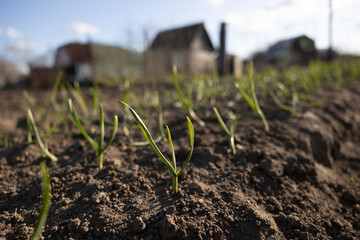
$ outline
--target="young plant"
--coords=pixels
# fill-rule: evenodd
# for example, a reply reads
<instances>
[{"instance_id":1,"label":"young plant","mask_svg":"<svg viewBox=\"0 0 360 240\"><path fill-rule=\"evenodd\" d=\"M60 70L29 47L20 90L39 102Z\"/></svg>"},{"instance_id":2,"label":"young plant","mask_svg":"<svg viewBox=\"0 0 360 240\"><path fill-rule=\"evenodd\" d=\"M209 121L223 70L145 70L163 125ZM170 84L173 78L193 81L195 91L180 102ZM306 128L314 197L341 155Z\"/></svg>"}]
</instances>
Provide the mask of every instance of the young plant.
<instances>
[{"instance_id":1,"label":"young plant","mask_svg":"<svg viewBox=\"0 0 360 240\"><path fill-rule=\"evenodd\" d=\"M25 90L22 92L30 107L31 108L39 115L40 115L41 122L43 123L45 129L47 129L51 126L50 125L48 121L49 108L48 107L42 108L30 94Z\"/></svg>"},{"instance_id":2,"label":"young plant","mask_svg":"<svg viewBox=\"0 0 360 240\"><path fill-rule=\"evenodd\" d=\"M124 101L129 104L131 95L130 83L129 79L125 79L124 86L125 90L125 94ZM129 129L127 125L127 121L129 117L128 114L128 112L125 112L122 119L121 126L121 127L123 131L126 136L129 136ZM120 90L120 85L119 88Z\"/></svg>"},{"instance_id":3,"label":"young plant","mask_svg":"<svg viewBox=\"0 0 360 240\"><path fill-rule=\"evenodd\" d=\"M163 120L162 107L160 99L157 93L158 106L157 104L158 114L158 126L160 134L154 141L156 143L160 142L161 141L166 138L165 131L164 133L163 126ZM131 144L134 146L142 146L149 145L149 142L147 141L143 141L145 142L137 142Z\"/></svg>"},{"instance_id":4,"label":"young plant","mask_svg":"<svg viewBox=\"0 0 360 240\"><path fill-rule=\"evenodd\" d=\"M104 116L102 104L100 104L100 136L97 141L93 140L88 134L82 125L79 119L71 99L68 99L68 106L71 118L74 123L79 130L85 138L95 150L98 158L98 165L101 170L103 167L103 153L110 145L114 139L117 130L118 124L118 119L117 115L114 116L113 129L112 135L108 142L103 147L104 143L104 131L105 133L104 124Z\"/></svg>"},{"instance_id":5,"label":"young plant","mask_svg":"<svg viewBox=\"0 0 360 240\"><path fill-rule=\"evenodd\" d=\"M85 119L87 119L89 115L88 112L87 106L86 105L85 100L82 94L81 88L79 82L75 81L73 86L70 84L72 83L66 82L67 89L68 88L78 103L82 112L85 116Z\"/></svg>"},{"instance_id":6,"label":"young plant","mask_svg":"<svg viewBox=\"0 0 360 240\"><path fill-rule=\"evenodd\" d=\"M1 135L0 133L0 147L7 147L8 145L8 139L6 135Z\"/></svg>"},{"instance_id":7,"label":"young plant","mask_svg":"<svg viewBox=\"0 0 360 240\"><path fill-rule=\"evenodd\" d=\"M96 114L98 109L99 103L99 86L97 82L94 82L93 86L90 89L92 96L92 116L93 118Z\"/></svg>"},{"instance_id":8,"label":"young plant","mask_svg":"<svg viewBox=\"0 0 360 240\"><path fill-rule=\"evenodd\" d=\"M192 156L194 145L194 129L191 121L187 116L187 121L190 138L190 151L180 170L177 170L175 154L172 142L171 134L168 126L166 126L168 134L168 138L170 146L172 157L172 163L170 163L162 153L157 146L150 133L146 126L136 112L128 105L124 101L117 100L127 108L136 120L142 131L145 137L156 153L160 158L163 163L167 166L171 173L173 178L173 185L172 194L174 195L178 194L178 177L183 171L187 165L190 160Z\"/></svg>"},{"instance_id":9,"label":"young plant","mask_svg":"<svg viewBox=\"0 0 360 240\"><path fill-rule=\"evenodd\" d=\"M43 155L48 158L54 161L57 161L57 157L50 153L43 143L40 135L38 130L32 113L30 109L27 110L28 126L32 126L31 127L34 133L36 140L40 148ZM28 132L28 142L29 140L29 130ZM31 136L30 134L30 138L31 140ZM52 129L54 129L53 127Z\"/></svg>"},{"instance_id":10,"label":"young plant","mask_svg":"<svg viewBox=\"0 0 360 240\"><path fill-rule=\"evenodd\" d=\"M40 237L44 226L46 222L50 206L51 200L51 187L50 178L47 172L47 169L45 163L41 162L43 163L40 163L42 174L42 189L43 201L34 229L34 231L31 236L31 240L38 240Z\"/></svg>"},{"instance_id":11,"label":"young plant","mask_svg":"<svg viewBox=\"0 0 360 240\"><path fill-rule=\"evenodd\" d=\"M195 113L193 109L192 93L190 92L188 101L186 101L183 95L178 82L177 71L177 69L175 65L173 67L173 77L176 90L178 96L181 103L183 107L186 111L188 115L200 124L201 126L205 126L205 122L200 119Z\"/></svg>"},{"instance_id":12,"label":"young plant","mask_svg":"<svg viewBox=\"0 0 360 240\"><path fill-rule=\"evenodd\" d=\"M295 117L296 115L296 108L299 101L299 98L297 92L292 92L292 102L291 106L285 104L281 102L280 98L277 95L273 90L270 90L270 95L276 104L282 109L291 113L291 117Z\"/></svg>"},{"instance_id":13,"label":"young plant","mask_svg":"<svg viewBox=\"0 0 360 240\"><path fill-rule=\"evenodd\" d=\"M235 133L238 119L238 114L235 118L232 124L231 123L230 131L227 127L221 116L215 106L213 109L213 110L220 125L225 131L227 134L229 138L229 140L232 151L233 154L236 155L235 141L234 138Z\"/></svg>"},{"instance_id":14,"label":"young plant","mask_svg":"<svg viewBox=\"0 0 360 240\"><path fill-rule=\"evenodd\" d=\"M240 90L242 95L245 99L246 101L253 110L261 119L264 125L266 133L267 132L269 131L269 126L265 116L262 111L259 105L257 97L255 91L255 86L253 76L253 64L251 61L250 64L248 76L246 81L244 81L240 79L237 83L237 85Z\"/></svg>"}]
</instances>

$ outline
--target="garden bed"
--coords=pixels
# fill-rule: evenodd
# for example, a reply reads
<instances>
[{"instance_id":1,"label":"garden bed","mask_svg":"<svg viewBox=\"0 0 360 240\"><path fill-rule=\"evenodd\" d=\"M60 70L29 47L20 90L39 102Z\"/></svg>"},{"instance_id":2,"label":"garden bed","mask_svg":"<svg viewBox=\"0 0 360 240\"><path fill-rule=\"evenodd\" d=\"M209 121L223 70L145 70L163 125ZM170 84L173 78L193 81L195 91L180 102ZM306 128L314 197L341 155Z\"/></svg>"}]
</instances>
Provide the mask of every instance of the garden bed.
<instances>
[{"instance_id":1,"label":"garden bed","mask_svg":"<svg viewBox=\"0 0 360 240\"><path fill-rule=\"evenodd\" d=\"M195 132L195 146L192 159L179 178L180 194L171 196L172 177L170 173L150 146L135 147L130 143L145 140L140 130L130 128L130 136L125 136L120 128L114 141L104 153L104 169L98 169L95 152L81 135L71 136L55 132L47 139L50 151L59 158L57 163L41 157L38 145L26 143L26 105L20 90L1 90L0 95L0 106L1 112L0 132L7 137L7 145L0 148L0 239L26 239L30 237L42 202L40 162L46 162L51 180L52 193L50 210L43 233L44 239L267 239L360 239L360 84L354 83L349 89L335 90L322 90L319 97L325 101L318 107L300 109L298 115L292 118L289 113L276 107L270 98L259 101L270 125L270 132L265 132L261 120L250 110L245 101L235 101L232 110L241 114L235 136L237 155L232 154L228 139L213 113L211 104L202 103L198 114L206 124L205 128L193 120ZM174 104L164 103L163 108L164 124L168 125L171 131L178 163L180 167L190 148L185 111ZM113 114L117 114L120 119L125 110L116 100L124 96L115 88L103 88L101 94L107 120L111 120ZM34 90L28 92L40 103L47 103L51 90ZM163 140L157 145L170 157L170 148L167 141ZM156 119L156 109L148 107L143 110ZM150 124L149 128L153 136L157 135L156 124ZM111 135L111 126L106 126L106 136ZM72 132L78 132L69 120ZM232 121L224 117L226 124ZM224 113L224 109L219 108L220 113ZM221 107L226 103L218 102Z\"/></svg>"}]
</instances>

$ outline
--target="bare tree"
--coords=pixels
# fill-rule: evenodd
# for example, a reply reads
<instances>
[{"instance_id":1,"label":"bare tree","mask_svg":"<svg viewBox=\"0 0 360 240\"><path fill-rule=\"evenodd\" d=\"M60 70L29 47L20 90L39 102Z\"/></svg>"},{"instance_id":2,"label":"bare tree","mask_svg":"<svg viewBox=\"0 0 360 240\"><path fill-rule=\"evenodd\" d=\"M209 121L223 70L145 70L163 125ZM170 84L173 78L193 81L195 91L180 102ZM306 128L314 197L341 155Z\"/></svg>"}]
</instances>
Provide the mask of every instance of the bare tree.
<instances>
[{"instance_id":1,"label":"bare tree","mask_svg":"<svg viewBox=\"0 0 360 240\"><path fill-rule=\"evenodd\" d=\"M6 84L15 82L16 81L17 81L21 73L20 72L16 65L14 64L2 57L0 57L0 88L3 88Z\"/></svg>"}]
</instances>

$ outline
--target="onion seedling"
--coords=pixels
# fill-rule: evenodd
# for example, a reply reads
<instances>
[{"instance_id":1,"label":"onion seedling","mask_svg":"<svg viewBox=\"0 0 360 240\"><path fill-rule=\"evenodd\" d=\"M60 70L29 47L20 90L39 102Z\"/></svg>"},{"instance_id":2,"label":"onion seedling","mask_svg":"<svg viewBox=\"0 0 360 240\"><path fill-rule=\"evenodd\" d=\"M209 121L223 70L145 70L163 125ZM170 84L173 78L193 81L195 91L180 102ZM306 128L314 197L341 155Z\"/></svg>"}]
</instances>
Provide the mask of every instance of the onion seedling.
<instances>
[{"instance_id":1,"label":"onion seedling","mask_svg":"<svg viewBox=\"0 0 360 240\"><path fill-rule=\"evenodd\" d=\"M173 185L172 194L174 195L178 194L178 177L183 171L189 162L192 156L194 145L194 129L191 121L187 116L187 121L190 139L190 151L180 170L177 171L176 161L174 149L173 145L170 131L167 125L168 140L170 145L172 157L172 163L169 162L157 146L150 133L146 126L136 112L128 105L124 101L117 100L127 108L136 120L142 131L145 137L152 147L163 163L167 166L171 173L173 178Z\"/></svg>"},{"instance_id":2,"label":"onion seedling","mask_svg":"<svg viewBox=\"0 0 360 240\"><path fill-rule=\"evenodd\" d=\"M184 98L178 82L177 71L177 69L175 65L173 67L173 77L176 90L178 96L181 103L183 107L190 116L202 126L205 126L205 122L200 119L195 113L193 109L193 105L192 98L191 94L189 94L189 98L188 103Z\"/></svg>"},{"instance_id":3,"label":"onion seedling","mask_svg":"<svg viewBox=\"0 0 360 240\"><path fill-rule=\"evenodd\" d=\"M99 86L97 82L94 82L93 86L90 89L92 96L92 117L94 117L98 109L99 103Z\"/></svg>"},{"instance_id":4,"label":"onion seedling","mask_svg":"<svg viewBox=\"0 0 360 240\"><path fill-rule=\"evenodd\" d=\"M31 127L33 131L37 142L43 155L48 158L54 161L57 161L57 157L49 152L49 151L45 146L42 141L38 130L32 113L30 109L28 109L27 112L28 123ZM28 134L28 141L29 139L29 132ZM54 129L53 126L52 129ZM30 137L31 139L31 134Z\"/></svg>"},{"instance_id":5,"label":"onion seedling","mask_svg":"<svg viewBox=\"0 0 360 240\"><path fill-rule=\"evenodd\" d=\"M270 95L276 104L282 109L291 113L291 117L295 117L296 115L296 110L297 104L299 100L299 98L297 94L297 92L292 92L292 102L291 106L285 104L281 102L280 98L277 95L273 90L270 90Z\"/></svg>"},{"instance_id":6,"label":"onion seedling","mask_svg":"<svg viewBox=\"0 0 360 240\"><path fill-rule=\"evenodd\" d=\"M130 101L130 97L132 97L130 86L130 82L128 78L126 78L124 84L125 93L123 94L125 95L124 100L127 103L131 102ZM129 136L129 129L127 125L127 121L129 117L128 114L128 112L126 112L123 114L122 121L120 124L121 127L125 135L125 136ZM123 90L120 88L120 84L119 86L119 90Z\"/></svg>"},{"instance_id":7,"label":"onion seedling","mask_svg":"<svg viewBox=\"0 0 360 240\"><path fill-rule=\"evenodd\" d=\"M51 200L51 185L50 178L47 172L46 164L42 162L43 163L40 163L42 174L42 188L43 202L36 222L34 231L31 236L31 240L38 240L41 235L41 233L46 222L50 206Z\"/></svg>"},{"instance_id":8,"label":"onion seedling","mask_svg":"<svg viewBox=\"0 0 360 240\"><path fill-rule=\"evenodd\" d=\"M251 60L250 64L248 76L246 82L241 79L237 82L237 86L240 90L242 95L245 99L246 101L253 110L261 119L264 125L266 133L267 132L269 131L269 126L265 116L262 111L259 105L257 97L255 91L255 86L253 76L253 64Z\"/></svg>"},{"instance_id":9,"label":"onion seedling","mask_svg":"<svg viewBox=\"0 0 360 240\"><path fill-rule=\"evenodd\" d=\"M71 99L69 99L68 102L68 106L70 114L72 120L76 126L80 131L85 138L95 150L98 158L98 165L101 170L103 167L103 153L110 145L114 139L117 130L118 124L118 119L117 115L114 116L113 129L112 135L108 142L103 147L104 143L104 131L105 133L104 124L104 116L102 104L100 104L100 136L98 139L98 141L94 141L88 134L80 122L78 116L74 107Z\"/></svg>"},{"instance_id":10,"label":"onion seedling","mask_svg":"<svg viewBox=\"0 0 360 240\"><path fill-rule=\"evenodd\" d=\"M70 84L72 83L66 82L67 89L68 88L78 103L82 112L85 116L85 119L87 119L89 115L88 112L87 106L86 105L85 100L82 94L81 88L79 82L75 81L73 86Z\"/></svg>"},{"instance_id":11,"label":"onion seedling","mask_svg":"<svg viewBox=\"0 0 360 240\"><path fill-rule=\"evenodd\" d=\"M229 140L232 151L233 154L236 155L235 141L234 138L235 133L238 119L238 114L235 118L232 124L231 123L230 131L227 127L221 116L215 106L213 109L213 110L220 125L225 131L227 134L229 138Z\"/></svg>"},{"instance_id":12,"label":"onion seedling","mask_svg":"<svg viewBox=\"0 0 360 240\"><path fill-rule=\"evenodd\" d=\"M1 135L0 133L0 138L1 142L0 143L0 147L7 147L8 145L8 139L6 135Z\"/></svg>"},{"instance_id":13,"label":"onion seedling","mask_svg":"<svg viewBox=\"0 0 360 240\"><path fill-rule=\"evenodd\" d=\"M163 126L163 120L162 107L161 103L160 98L157 93L157 97L158 105L157 107L158 111L158 126L160 134L160 136L155 139L154 142L157 143L161 141L166 138L165 131L164 133ZM134 146L142 146L149 145L149 142L147 141L143 141L145 142L135 142L131 144Z\"/></svg>"}]
</instances>

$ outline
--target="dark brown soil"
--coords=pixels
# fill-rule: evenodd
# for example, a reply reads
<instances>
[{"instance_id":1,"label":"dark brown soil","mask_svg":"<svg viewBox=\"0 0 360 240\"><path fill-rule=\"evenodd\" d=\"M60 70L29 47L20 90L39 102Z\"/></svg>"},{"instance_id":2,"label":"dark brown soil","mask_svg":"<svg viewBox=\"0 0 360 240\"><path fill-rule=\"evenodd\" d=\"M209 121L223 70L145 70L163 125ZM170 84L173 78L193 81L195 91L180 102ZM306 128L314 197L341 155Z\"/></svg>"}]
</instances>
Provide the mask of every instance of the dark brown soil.
<instances>
[{"instance_id":1,"label":"dark brown soil","mask_svg":"<svg viewBox=\"0 0 360 240\"><path fill-rule=\"evenodd\" d=\"M288 113L280 110L271 102L260 101L261 106L270 123L270 133L264 132L262 122L249 109L243 100L237 101L232 109L242 114L236 131L237 155L232 156L225 132L219 126L213 113L211 104L204 104L198 114L208 124L204 128L194 122L195 132L195 147L192 159L179 179L180 192L176 197L171 196L172 179L169 171L149 146L133 147L132 142L144 139L139 129L131 129L127 138L120 128L112 145L104 153L104 167L101 171L97 166L95 152L81 135L73 137L59 133L52 134L48 139L50 151L59 158L58 162L52 162L41 157L37 144L27 144L24 124L27 105L20 90L1 90L0 95L0 133L8 137L8 145L0 147L0 239L29 239L42 201L40 162L46 161L51 179L52 191L51 207L43 234L44 239L262 239L360 239L360 84L354 84L350 90L322 90L321 97L326 101L320 107L300 110L298 117L290 118ZM185 159L189 150L189 140L184 110L171 104L164 105L164 123L170 126L179 165ZM124 109L115 101L123 96L113 89L103 89L102 100L109 121L114 113L122 116ZM47 103L51 91L35 90L29 92L42 104ZM170 151L168 143L164 140L158 144L169 157ZM156 119L156 109L148 107L144 109ZM150 130L157 137L156 123L151 123ZM107 126L107 137L111 132L111 126ZM225 110L218 108L224 116ZM76 129L72 127L72 132L77 133Z\"/></svg>"}]
</instances>

